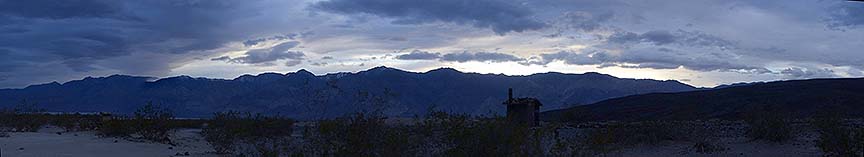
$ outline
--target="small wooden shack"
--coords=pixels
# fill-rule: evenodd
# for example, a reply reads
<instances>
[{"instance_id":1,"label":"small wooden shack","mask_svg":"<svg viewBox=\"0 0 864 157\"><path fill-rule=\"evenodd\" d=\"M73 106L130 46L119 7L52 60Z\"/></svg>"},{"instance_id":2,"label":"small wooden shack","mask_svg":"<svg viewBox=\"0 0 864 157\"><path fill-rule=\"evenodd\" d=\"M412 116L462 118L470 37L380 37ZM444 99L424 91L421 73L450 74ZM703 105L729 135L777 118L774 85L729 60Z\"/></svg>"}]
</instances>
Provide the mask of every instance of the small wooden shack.
<instances>
[{"instance_id":1,"label":"small wooden shack","mask_svg":"<svg viewBox=\"0 0 864 157\"><path fill-rule=\"evenodd\" d=\"M525 123L530 126L539 126L539 120L540 108L542 105L538 99L532 98L513 98L513 90L511 87L508 91L508 98L503 104L507 105L507 120L512 122L519 123Z\"/></svg>"}]
</instances>

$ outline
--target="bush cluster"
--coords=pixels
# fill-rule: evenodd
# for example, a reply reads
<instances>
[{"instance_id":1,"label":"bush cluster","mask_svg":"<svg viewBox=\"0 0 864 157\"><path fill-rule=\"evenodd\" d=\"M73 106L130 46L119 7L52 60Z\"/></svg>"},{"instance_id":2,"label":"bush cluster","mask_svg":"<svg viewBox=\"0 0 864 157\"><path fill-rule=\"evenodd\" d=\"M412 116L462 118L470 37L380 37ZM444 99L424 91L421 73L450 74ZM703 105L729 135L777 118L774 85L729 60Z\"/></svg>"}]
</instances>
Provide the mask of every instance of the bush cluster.
<instances>
[{"instance_id":1,"label":"bush cluster","mask_svg":"<svg viewBox=\"0 0 864 157\"><path fill-rule=\"evenodd\" d=\"M170 143L170 134L176 127L173 115L168 109L158 107L152 104L147 104L136 110L134 114L131 118L127 117L118 116L102 121L100 126L97 131L100 135L110 137L131 137L135 135L142 139L163 143Z\"/></svg>"},{"instance_id":2,"label":"bush cluster","mask_svg":"<svg viewBox=\"0 0 864 157\"><path fill-rule=\"evenodd\" d=\"M646 121L644 122L635 122L623 123L625 122L610 123L605 126L588 130L585 134L585 148L589 151L599 153L605 153L620 149L625 147L641 145L660 145L672 142L688 142L693 144L691 148L697 152L703 153L707 153L725 150L725 148L714 140L715 136L713 131L707 128L705 124L681 121Z\"/></svg>"},{"instance_id":3,"label":"bush cluster","mask_svg":"<svg viewBox=\"0 0 864 157\"><path fill-rule=\"evenodd\" d=\"M856 128L846 127L846 126L841 118L834 116L825 116L816 118L813 120L812 124L816 129L819 134L816 145L828 156L860 156L864 155L864 128Z\"/></svg>"},{"instance_id":4,"label":"bush cluster","mask_svg":"<svg viewBox=\"0 0 864 157\"><path fill-rule=\"evenodd\" d=\"M324 155L347 156L353 155L364 156L381 156L385 154L400 156L405 154L395 154L411 148L399 148L402 147L411 147L412 142L407 141L408 130L404 127L400 127L395 125L391 126L386 125L383 117L376 115L367 115L363 113L359 113L348 117L318 121L316 126L311 127L303 134L310 144L306 147L312 152L306 152L317 155Z\"/></svg>"},{"instance_id":5,"label":"bush cluster","mask_svg":"<svg viewBox=\"0 0 864 157\"><path fill-rule=\"evenodd\" d=\"M31 109L21 109L19 106L14 109L0 109L0 131L31 132L35 132L46 125L54 125L63 128L67 131L81 131L92 130L98 127L99 123L99 116L95 115L83 115L78 113L70 114L50 114L46 113L41 110ZM28 107L32 109L36 107Z\"/></svg>"},{"instance_id":6,"label":"bush cluster","mask_svg":"<svg viewBox=\"0 0 864 157\"><path fill-rule=\"evenodd\" d=\"M48 124L50 122L51 116L43 113L33 113L21 114L13 112L4 111L0 111L0 130L6 131L17 132L35 132L43 126Z\"/></svg>"},{"instance_id":7,"label":"bush cluster","mask_svg":"<svg viewBox=\"0 0 864 157\"><path fill-rule=\"evenodd\" d=\"M0 131L32 132L38 131L42 126L48 124L51 119L50 115L44 113L43 110L39 109L36 104L30 104L25 101L11 109L0 109Z\"/></svg>"},{"instance_id":8,"label":"bush cluster","mask_svg":"<svg viewBox=\"0 0 864 157\"><path fill-rule=\"evenodd\" d=\"M284 156L291 143L291 135L293 132L294 120L280 117L270 117L257 114L234 112L221 112L215 114L214 118L207 122L207 126L203 129L202 134L205 138L214 148L217 152L226 154L231 153L239 155L264 156Z\"/></svg>"},{"instance_id":9,"label":"bush cluster","mask_svg":"<svg viewBox=\"0 0 864 157\"><path fill-rule=\"evenodd\" d=\"M523 124L510 123L500 117L473 117L465 115L450 115L443 112L433 112L427 118L417 119L413 122L387 122L396 120L391 120L377 114L368 114L360 113L344 118L320 121L313 127L308 128L304 137L308 142L306 148L313 151L305 153L317 156L474 156L538 156L544 154L546 146L540 139L550 137L553 129L532 128Z\"/></svg>"},{"instance_id":10,"label":"bush cluster","mask_svg":"<svg viewBox=\"0 0 864 157\"><path fill-rule=\"evenodd\" d=\"M780 112L768 108L750 111L744 116L744 121L749 127L746 133L746 136L754 140L762 140L777 143L782 143L793 139L795 135L791 126L789 119Z\"/></svg>"},{"instance_id":11,"label":"bush cluster","mask_svg":"<svg viewBox=\"0 0 864 157\"><path fill-rule=\"evenodd\" d=\"M59 127L63 128L66 132L79 131L85 131L96 130L101 124L101 115L85 115L78 113L73 114L66 114L52 115L50 119L51 119L50 124Z\"/></svg>"}]
</instances>

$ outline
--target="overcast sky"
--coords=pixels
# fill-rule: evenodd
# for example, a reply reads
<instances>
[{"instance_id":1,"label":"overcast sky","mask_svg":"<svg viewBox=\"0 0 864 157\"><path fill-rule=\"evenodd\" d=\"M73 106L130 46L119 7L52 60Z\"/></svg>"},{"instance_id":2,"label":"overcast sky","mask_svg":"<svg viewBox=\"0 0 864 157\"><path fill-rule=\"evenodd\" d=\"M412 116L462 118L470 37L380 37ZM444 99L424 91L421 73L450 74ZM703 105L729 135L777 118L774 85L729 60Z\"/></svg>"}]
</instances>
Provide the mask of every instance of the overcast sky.
<instances>
[{"instance_id":1,"label":"overcast sky","mask_svg":"<svg viewBox=\"0 0 864 157\"><path fill-rule=\"evenodd\" d=\"M233 78L241 75L268 72L285 73L305 69L317 74L360 71L380 65L419 72L445 67L471 72L522 75L553 71L569 73L599 72L627 78L672 79L696 86L711 86L736 82L835 77L864 77L864 4L839 0L662 0L412 0L105 0L0 0L0 88L17 88L54 81L63 82L87 77L120 74L165 77L181 75L217 78Z\"/></svg>"}]
</instances>

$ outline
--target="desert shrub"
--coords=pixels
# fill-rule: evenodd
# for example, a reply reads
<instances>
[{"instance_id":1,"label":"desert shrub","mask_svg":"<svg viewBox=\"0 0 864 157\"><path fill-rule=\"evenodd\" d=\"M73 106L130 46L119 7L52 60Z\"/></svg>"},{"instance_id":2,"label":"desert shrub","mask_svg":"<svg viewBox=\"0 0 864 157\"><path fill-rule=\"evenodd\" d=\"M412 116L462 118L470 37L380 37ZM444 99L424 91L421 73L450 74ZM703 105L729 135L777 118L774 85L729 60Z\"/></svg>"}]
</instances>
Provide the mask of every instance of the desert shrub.
<instances>
[{"instance_id":1,"label":"desert shrub","mask_svg":"<svg viewBox=\"0 0 864 157\"><path fill-rule=\"evenodd\" d=\"M693 144L688 148L698 153L711 153L723 151L727 149L724 145L722 145L721 141L718 136L716 130L719 128L712 128L712 126L718 126L718 124L710 124L707 122L702 125L697 125L692 127L693 131L689 135L689 141Z\"/></svg>"},{"instance_id":2,"label":"desert shrub","mask_svg":"<svg viewBox=\"0 0 864 157\"><path fill-rule=\"evenodd\" d=\"M50 122L51 125L57 126L62 128L66 131L86 131L93 130L97 129L101 122L101 117L97 115L84 115L77 113L73 114L67 114L51 115Z\"/></svg>"},{"instance_id":3,"label":"desert shrub","mask_svg":"<svg viewBox=\"0 0 864 157\"><path fill-rule=\"evenodd\" d=\"M671 141L686 141L690 140L690 135L692 135L694 128L690 123L686 123L675 121L650 121L644 122L632 123L618 128L619 134L620 136L625 137L622 142L627 145L635 145L642 144L657 145Z\"/></svg>"},{"instance_id":4,"label":"desert shrub","mask_svg":"<svg viewBox=\"0 0 864 157\"><path fill-rule=\"evenodd\" d=\"M209 122L210 122L210 120L204 119L172 119L170 123L172 129L173 128L178 128L197 129L202 129L204 125L205 124Z\"/></svg>"},{"instance_id":5,"label":"desert shrub","mask_svg":"<svg viewBox=\"0 0 864 157\"><path fill-rule=\"evenodd\" d=\"M623 136L618 133L619 126L609 126L602 128L597 128L586 131L586 137L585 142L587 146L587 149L598 152L603 153L608 152L619 149L622 147L619 141L622 141L618 138L623 138Z\"/></svg>"},{"instance_id":6,"label":"desert shrub","mask_svg":"<svg viewBox=\"0 0 864 157\"><path fill-rule=\"evenodd\" d=\"M859 157L860 156L864 156L864 128L856 128L853 135L854 135L852 144L853 142L853 147L857 149Z\"/></svg>"},{"instance_id":7,"label":"desert shrub","mask_svg":"<svg viewBox=\"0 0 864 157\"><path fill-rule=\"evenodd\" d=\"M291 135L293 132L294 121L288 118L276 117L270 117L257 114L233 112L221 112L215 114L214 118L209 121L207 126L203 129L202 134L218 153L226 153L248 154L254 156L280 156L284 154L291 143ZM251 151L246 151L249 149L254 149Z\"/></svg>"},{"instance_id":8,"label":"desert shrub","mask_svg":"<svg viewBox=\"0 0 864 157\"><path fill-rule=\"evenodd\" d=\"M0 110L0 128L7 128L11 131L26 132L34 132L36 131L49 122L49 115L44 113L44 110L40 109L34 104L28 103L25 101L11 109L4 109Z\"/></svg>"},{"instance_id":9,"label":"desert shrub","mask_svg":"<svg viewBox=\"0 0 864 157\"><path fill-rule=\"evenodd\" d=\"M583 137L577 135L577 131L573 128L566 128L559 126L553 126L549 127L556 130L552 135L553 142L548 154L548 156L589 156L593 155L588 150L588 146L585 141Z\"/></svg>"},{"instance_id":10,"label":"desert shrub","mask_svg":"<svg viewBox=\"0 0 864 157\"><path fill-rule=\"evenodd\" d=\"M691 124L681 122L669 121L648 121L644 122L622 123L612 123L602 128L593 129L588 131L586 141L590 150L601 152L607 152L619 149L627 146L644 145L659 145L666 142L685 141L692 141L692 137L694 128Z\"/></svg>"},{"instance_id":11,"label":"desert shrub","mask_svg":"<svg viewBox=\"0 0 864 157\"><path fill-rule=\"evenodd\" d=\"M418 118L414 123L387 123L385 118L376 114L357 113L348 117L319 121L316 126L306 133L306 138L310 143L311 154L327 156L352 156L356 155L363 156L468 156L506 154L516 152L527 152L537 147L526 147L530 141L526 138L532 135L527 126L520 130L511 130L510 126L504 124L504 118L476 119L466 115L451 115L441 112L433 112L426 118Z\"/></svg>"},{"instance_id":12,"label":"desert shrub","mask_svg":"<svg viewBox=\"0 0 864 157\"><path fill-rule=\"evenodd\" d=\"M524 123L509 123L504 118L498 117L493 118L481 119L467 125L457 126L445 132L448 143L453 146L444 153L450 156L508 156L512 155L523 156L531 156L542 155L538 146L532 145L534 138L532 138L532 131L530 127Z\"/></svg>"},{"instance_id":13,"label":"desert shrub","mask_svg":"<svg viewBox=\"0 0 864 157\"><path fill-rule=\"evenodd\" d=\"M851 128L845 127L841 118L834 116L823 116L813 120L813 126L815 126L819 134L816 145L828 156L862 156L862 144L860 140L861 132L856 132Z\"/></svg>"},{"instance_id":14,"label":"desert shrub","mask_svg":"<svg viewBox=\"0 0 864 157\"><path fill-rule=\"evenodd\" d=\"M442 112L433 112L431 116L418 126L418 128L434 128L432 129L422 129L421 133L427 134L420 137L433 138L438 138L429 140L433 146L437 144L442 147L440 153L432 155L455 156L543 156L547 151L547 145L551 146L557 126L553 126L540 128L536 127L531 127L524 123L515 123L508 121L502 117L473 117L466 115L452 115Z\"/></svg>"},{"instance_id":15,"label":"desert shrub","mask_svg":"<svg viewBox=\"0 0 864 157\"><path fill-rule=\"evenodd\" d=\"M323 155L350 156L354 155L359 156L380 156L379 152L383 152L385 132L387 129L382 116L376 114L368 115L365 113L358 113L347 117L328 120L322 120L318 122L318 126L314 128L314 132L307 135L312 145L315 154ZM402 151L400 150L391 150L391 152Z\"/></svg>"},{"instance_id":16,"label":"desert shrub","mask_svg":"<svg viewBox=\"0 0 864 157\"><path fill-rule=\"evenodd\" d=\"M780 143L788 141L794 138L794 134L792 131L789 120L780 112L767 108L752 110L744 116L744 122L748 124L749 128L744 135L753 140L763 140L771 142Z\"/></svg>"},{"instance_id":17,"label":"desert shrub","mask_svg":"<svg viewBox=\"0 0 864 157\"><path fill-rule=\"evenodd\" d=\"M100 126L98 127L97 132L100 136L107 137L130 137L135 131L135 126L129 118L119 117L112 117L109 119L107 119L101 122Z\"/></svg>"},{"instance_id":18,"label":"desert shrub","mask_svg":"<svg viewBox=\"0 0 864 157\"><path fill-rule=\"evenodd\" d=\"M11 131L24 132L35 132L39 130L43 126L49 123L49 117L47 114L37 113L32 113L22 114L11 112L7 112L5 113L0 113L0 127L7 128Z\"/></svg>"},{"instance_id":19,"label":"desert shrub","mask_svg":"<svg viewBox=\"0 0 864 157\"><path fill-rule=\"evenodd\" d=\"M49 123L49 118L47 114L35 113L29 113L27 114L18 114L14 120L17 124L16 127L18 131L29 132L34 132L38 131L41 127Z\"/></svg>"},{"instance_id":20,"label":"desert shrub","mask_svg":"<svg viewBox=\"0 0 864 157\"><path fill-rule=\"evenodd\" d=\"M175 125L172 124L173 120L173 114L166 109L158 107L150 103L148 103L135 111L132 118L120 116L116 116L106 120L102 121L97 130L100 136L115 137L131 137L136 134L139 138L156 142L165 143L170 143L169 136Z\"/></svg>"},{"instance_id":21,"label":"desert shrub","mask_svg":"<svg viewBox=\"0 0 864 157\"><path fill-rule=\"evenodd\" d=\"M574 146L581 146L582 149L589 152L603 154L629 147L644 145L656 146L668 144L676 142L684 142L692 144L688 149L701 153L707 153L725 150L725 148L719 143L714 131L708 128L708 126L698 123L683 121L645 121L643 122L613 122L595 127L585 129L584 134L583 144Z\"/></svg>"},{"instance_id":22,"label":"desert shrub","mask_svg":"<svg viewBox=\"0 0 864 157\"><path fill-rule=\"evenodd\" d=\"M154 141L159 142L170 142L169 134L173 129L171 125L173 119L173 115L168 109L162 108L156 106L151 103L148 103L135 111L132 121L134 125L135 133L145 139Z\"/></svg>"}]
</instances>

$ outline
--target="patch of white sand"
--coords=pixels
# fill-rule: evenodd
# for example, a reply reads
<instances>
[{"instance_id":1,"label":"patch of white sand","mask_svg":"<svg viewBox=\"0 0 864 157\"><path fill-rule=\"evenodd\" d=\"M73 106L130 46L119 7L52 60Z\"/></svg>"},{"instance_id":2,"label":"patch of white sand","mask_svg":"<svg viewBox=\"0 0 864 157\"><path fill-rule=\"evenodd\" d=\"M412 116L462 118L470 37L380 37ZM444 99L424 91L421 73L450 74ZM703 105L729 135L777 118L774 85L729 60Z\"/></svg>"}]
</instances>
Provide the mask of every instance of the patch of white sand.
<instances>
[{"instance_id":1,"label":"patch of white sand","mask_svg":"<svg viewBox=\"0 0 864 157\"><path fill-rule=\"evenodd\" d=\"M153 157L183 155L188 152L190 156L218 156L211 153L212 149L199 135L201 129L188 129L178 130L171 139L176 143L176 146L165 144L149 142L131 141L126 139L101 137L96 136L95 132L90 131L86 132L67 132L60 134L56 134L63 130L55 127L42 128L39 132L17 132L9 133L11 137L0 137L0 156L5 157L117 157Z\"/></svg>"}]
</instances>

